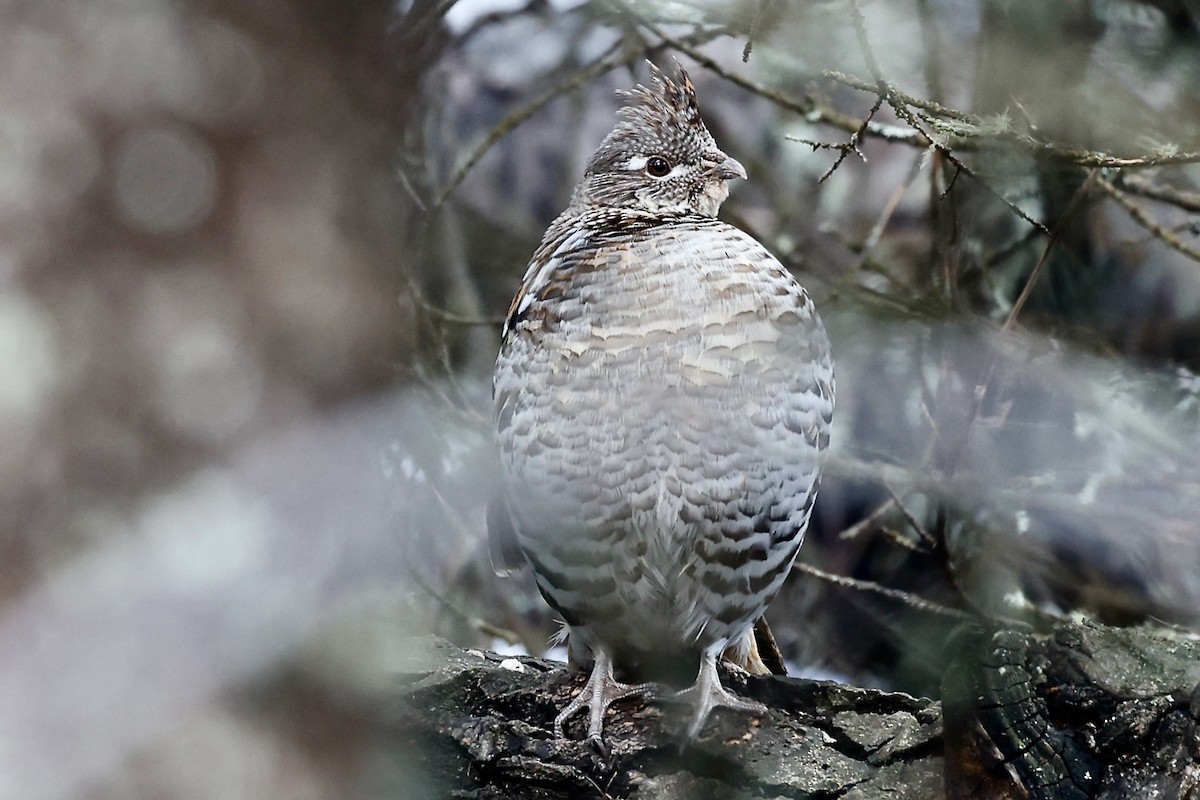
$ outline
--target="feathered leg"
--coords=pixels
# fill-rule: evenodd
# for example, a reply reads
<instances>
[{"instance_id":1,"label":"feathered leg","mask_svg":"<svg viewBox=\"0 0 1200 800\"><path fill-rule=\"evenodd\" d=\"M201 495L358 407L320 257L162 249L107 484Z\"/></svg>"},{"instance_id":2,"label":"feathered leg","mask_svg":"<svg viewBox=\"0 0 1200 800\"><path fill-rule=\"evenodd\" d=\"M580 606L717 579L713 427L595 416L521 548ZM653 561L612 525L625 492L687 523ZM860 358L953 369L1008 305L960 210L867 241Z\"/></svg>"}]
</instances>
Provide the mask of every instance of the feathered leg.
<instances>
[{"instance_id":1,"label":"feathered leg","mask_svg":"<svg viewBox=\"0 0 1200 800\"><path fill-rule=\"evenodd\" d=\"M695 739L713 709L723 707L763 715L767 714L767 709L763 704L735 696L721 685L716 664L718 654L714 652L703 655L697 681L689 688L675 695L677 699L690 702L694 708L693 718L687 733L688 739Z\"/></svg>"},{"instance_id":2,"label":"feathered leg","mask_svg":"<svg viewBox=\"0 0 1200 800\"><path fill-rule=\"evenodd\" d=\"M605 713L610 705L620 699L646 693L654 687L652 683L624 684L615 680L611 658L603 648L597 646L594 650L594 664L588 681L581 692L558 714L554 721L555 736L565 738L564 725L572 717L585 708L589 711L587 740L599 753L604 754L606 750L602 734Z\"/></svg>"}]
</instances>

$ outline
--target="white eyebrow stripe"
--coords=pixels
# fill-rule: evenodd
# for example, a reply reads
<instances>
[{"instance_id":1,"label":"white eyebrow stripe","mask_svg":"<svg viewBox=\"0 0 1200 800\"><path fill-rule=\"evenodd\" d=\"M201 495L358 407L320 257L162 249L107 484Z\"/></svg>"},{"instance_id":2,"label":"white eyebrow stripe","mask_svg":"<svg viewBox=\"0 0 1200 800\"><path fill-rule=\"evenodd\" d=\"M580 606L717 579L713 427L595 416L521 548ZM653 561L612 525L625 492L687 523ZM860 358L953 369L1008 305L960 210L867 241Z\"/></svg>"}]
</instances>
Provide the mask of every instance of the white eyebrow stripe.
<instances>
[{"instance_id":1,"label":"white eyebrow stripe","mask_svg":"<svg viewBox=\"0 0 1200 800\"><path fill-rule=\"evenodd\" d=\"M623 169L627 171L640 171L644 169L650 157L646 156L633 156L625 162ZM675 164L666 175L658 176L662 179L675 176L681 172L683 168L683 164Z\"/></svg>"}]
</instances>

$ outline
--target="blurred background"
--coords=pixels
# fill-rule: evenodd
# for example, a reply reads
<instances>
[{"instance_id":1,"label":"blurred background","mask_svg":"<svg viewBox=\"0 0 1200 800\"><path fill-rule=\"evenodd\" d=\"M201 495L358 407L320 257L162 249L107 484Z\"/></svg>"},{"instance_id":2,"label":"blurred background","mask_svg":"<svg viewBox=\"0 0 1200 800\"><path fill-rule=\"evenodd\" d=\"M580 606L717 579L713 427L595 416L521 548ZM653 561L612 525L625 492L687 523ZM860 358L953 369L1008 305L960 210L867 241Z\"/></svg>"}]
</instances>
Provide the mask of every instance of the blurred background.
<instances>
[{"instance_id":1,"label":"blurred background","mask_svg":"<svg viewBox=\"0 0 1200 800\"><path fill-rule=\"evenodd\" d=\"M578 2L563 0L0 0L0 796L30 798L415 797L404 756L387 742L388 699L412 636L432 632L464 645L542 654L555 625L527 575L497 580L486 559L484 509L492 478L489 385L501 317L543 229L565 205L587 156L613 124L617 89L648 78L643 59L688 66L716 141L748 168L721 214L768 245L814 295L835 343L839 404L828 471L797 573L767 615L795 672L937 697L947 635L969 615L1039 624L1072 613L1120 624L1200 625L1200 8L1195 0L834 0L808 2Z\"/></svg>"}]
</instances>

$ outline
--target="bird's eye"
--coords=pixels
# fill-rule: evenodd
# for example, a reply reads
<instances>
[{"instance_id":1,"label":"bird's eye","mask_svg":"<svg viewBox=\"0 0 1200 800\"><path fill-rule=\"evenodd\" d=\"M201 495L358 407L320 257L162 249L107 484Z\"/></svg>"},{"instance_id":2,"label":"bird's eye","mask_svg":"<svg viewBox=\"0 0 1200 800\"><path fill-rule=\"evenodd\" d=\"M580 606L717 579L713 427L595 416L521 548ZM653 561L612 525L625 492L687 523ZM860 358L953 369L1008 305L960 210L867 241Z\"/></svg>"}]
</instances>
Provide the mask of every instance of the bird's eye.
<instances>
[{"instance_id":1,"label":"bird's eye","mask_svg":"<svg viewBox=\"0 0 1200 800\"><path fill-rule=\"evenodd\" d=\"M667 160L659 156L653 156L648 159L646 163L646 172L653 177L664 177L670 172L671 166Z\"/></svg>"}]
</instances>

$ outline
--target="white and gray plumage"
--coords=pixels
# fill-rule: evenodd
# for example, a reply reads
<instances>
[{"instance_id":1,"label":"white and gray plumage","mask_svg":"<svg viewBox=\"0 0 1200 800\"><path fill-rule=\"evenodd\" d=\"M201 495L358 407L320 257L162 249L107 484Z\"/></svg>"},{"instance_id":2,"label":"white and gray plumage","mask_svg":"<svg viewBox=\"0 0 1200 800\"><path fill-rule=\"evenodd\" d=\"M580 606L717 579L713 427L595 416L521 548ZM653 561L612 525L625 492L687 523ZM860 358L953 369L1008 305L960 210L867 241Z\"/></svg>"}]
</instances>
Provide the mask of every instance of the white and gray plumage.
<instances>
[{"instance_id":1,"label":"white and gray plumage","mask_svg":"<svg viewBox=\"0 0 1200 800\"><path fill-rule=\"evenodd\" d=\"M815 498L822 452L828 444L834 397L833 365L825 329L804 289L762 245L740 230L714 218L732 178L746 178L742 165L719 150L701 120L692 84L682 69L673 81L652 66L655 85L626 92L619 122L591 158L568 208L549 227L512 302L494 375L494 408L501 459L501 495L489 510L489 526L499 567L528 559L542 595L567 622L573 656L595 663L588 684L554 721L557 735L575 712L589 710L588 738L602 748L603 715L612 701L647 688L617 683L613 670L653 677L681 658L700 668L696 683L682 694L695 705L689 735L695 735L716 705L763 712L762 706L729 693L720 685L715 660L728 647L749 647L751 629L781 587L801 544Z\"/></svg>"}]
</instances>

